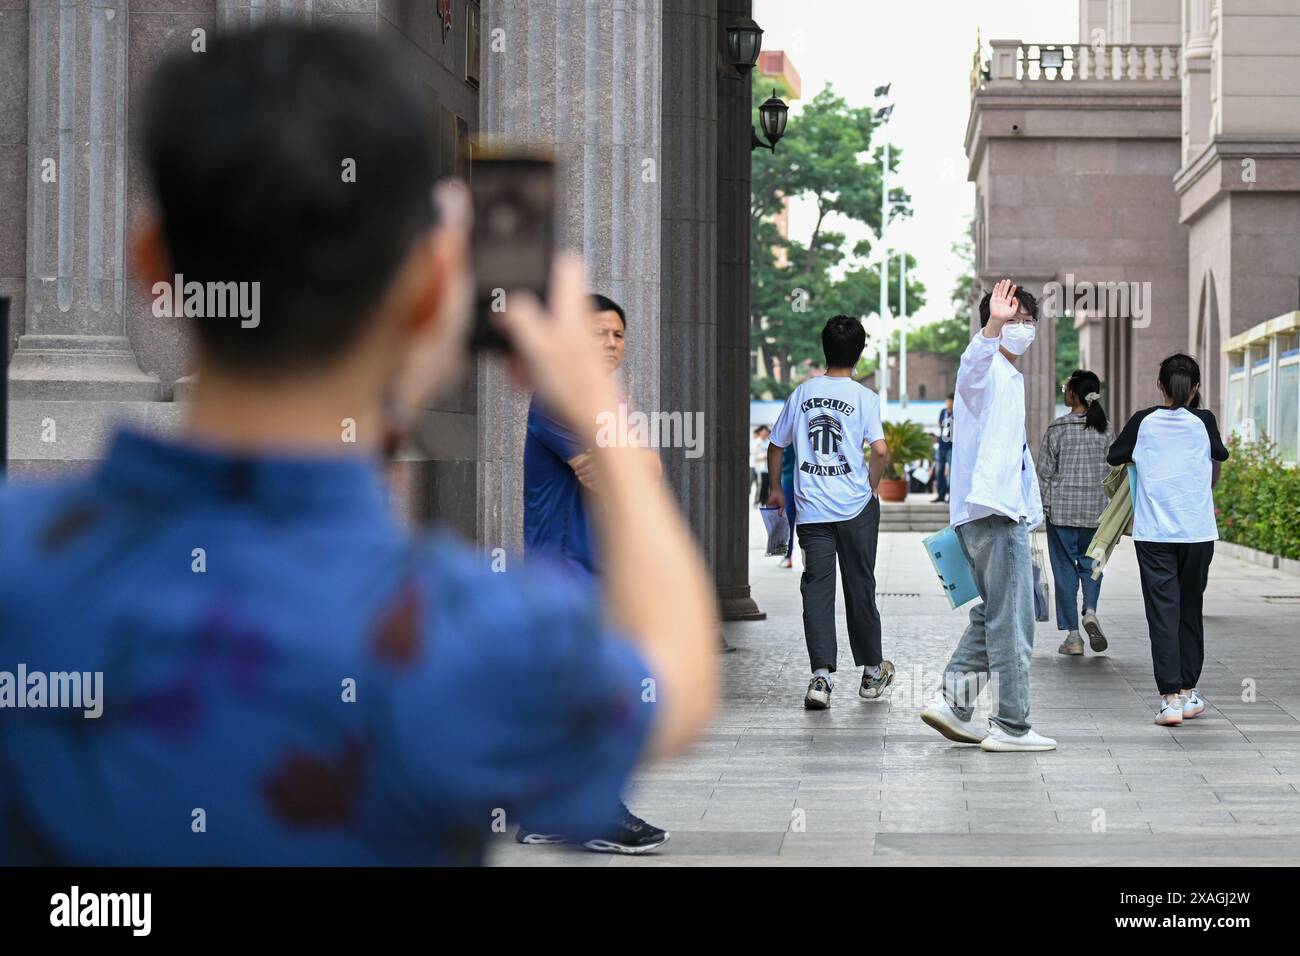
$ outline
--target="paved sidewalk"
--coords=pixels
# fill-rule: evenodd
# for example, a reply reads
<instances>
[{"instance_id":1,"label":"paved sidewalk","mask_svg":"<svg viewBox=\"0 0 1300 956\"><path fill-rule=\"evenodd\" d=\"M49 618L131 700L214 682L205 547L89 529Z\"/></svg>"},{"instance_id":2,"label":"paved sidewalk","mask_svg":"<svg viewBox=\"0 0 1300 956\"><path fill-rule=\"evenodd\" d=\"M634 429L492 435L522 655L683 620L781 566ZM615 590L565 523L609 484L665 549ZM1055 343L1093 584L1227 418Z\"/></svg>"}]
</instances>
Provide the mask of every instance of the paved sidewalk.
<instances>
[{"instance_id":1,"label":"paved sidewalk","mask_svg":"<svg viewBox=\"0 0 1300 956\"><path fill-rule=\"evenodd\" d=\"M643 771L627 799L634 812L673 832L663 851L643 857L610 857L562 847L521 847L508 834L496 838L491 861L505 865L1164 864L1194 849L1198 861L1220 864L1295 864L1300 848L1300 579L1220 555L1214 558L1206 600L1207 658L1200 688L1209 705L1204 716L1172 730L1153 725L1155 693L1133 545L1123 541L1105 576L1099 613L1111 645L1105 656L1061 657L1054 621L1037 625L1031 716L1035 728L1059 740L1055 753L999 755L948 742L920 722L916 714L930 696L967 615L947 608L920 545L921 533L889 533L881 537L878 565L886 654L898 667L900 677L888 701L862 702L845 639L831 710L806 713L801 703L808 677L796 570L785 570L752 549L751 582L766 622L728 625L722 713L692 752ZM843 638L843 600L837 600Z\"/></svg>"}]
</instances>

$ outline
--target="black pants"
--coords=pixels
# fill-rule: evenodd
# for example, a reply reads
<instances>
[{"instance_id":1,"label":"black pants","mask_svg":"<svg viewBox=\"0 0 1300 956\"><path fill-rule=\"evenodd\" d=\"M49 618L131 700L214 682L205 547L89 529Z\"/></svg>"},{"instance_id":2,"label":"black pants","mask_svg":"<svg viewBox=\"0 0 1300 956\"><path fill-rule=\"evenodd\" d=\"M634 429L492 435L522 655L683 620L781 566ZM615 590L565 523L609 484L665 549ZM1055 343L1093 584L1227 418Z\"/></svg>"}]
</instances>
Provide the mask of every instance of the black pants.
<instances>
[{"instance_id":1,"label":"black pants","mask_svg":"<svg viewBox=\"0 0 1300 956\"><path fill-rule=\"evenodd\" d=\"M1136 541L1135 545L1151 644L1154 674L1158 690L1163 695L1197 687L1205 655L1202 617L1203 597L1213 553L1213 541L1173 544Z\"/></svg>"},{"instance_id":2,"label":"black pants","mask_svg":"<svg viewBox=\"0 0 1300 956\"><path fill-rule=\"evenodd\" d=\"M798 522L797 531L806 562L801 581L804 629L811 669L825 668L836 671L837 649L835 617L836 565L837 556L844 587L849 637L855 665L879 665L882 659L880 615L876 604L874 571L880 516L880 502L875 496L855 518L837 522L812 523Z\"/></svg>"}]
</instances>

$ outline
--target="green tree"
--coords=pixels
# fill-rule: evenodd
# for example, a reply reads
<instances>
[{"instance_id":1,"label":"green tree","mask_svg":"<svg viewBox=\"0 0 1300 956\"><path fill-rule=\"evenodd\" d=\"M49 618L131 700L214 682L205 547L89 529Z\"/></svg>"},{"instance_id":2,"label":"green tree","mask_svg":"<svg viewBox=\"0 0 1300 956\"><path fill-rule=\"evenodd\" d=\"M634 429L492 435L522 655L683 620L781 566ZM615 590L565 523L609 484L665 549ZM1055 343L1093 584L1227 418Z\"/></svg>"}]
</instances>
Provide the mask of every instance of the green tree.
<instances>
[{"instance_id":1,"label":"green tree","mask_svg":"<svg viewBox=\"0 0 1300 956\"><path fill-rule=\"evenodd\" d=\"M830 314L873 315L879 306L878 239L862 239L848 248L847 235L832 226L858 222L880 236L882 146L874 142L877 124L871 107L851 107L827 85L792 118L775 152L758 149L753 153L751 203L751 304L754 342L762 345L765 368L752 380L752 394L781 393L776 379L789 383L792 370L804 362L822 363L820 331ZM809 235L784 237L776 225L787 198L811 200L818 214ZM925 286L913 278L915 261L909 256L908 303L915 308L925 302ZM891 187L892 217L910 215L910 195ZM772 93L772 82L754 87L754 109ZM897 282L890 285L891 310L898 311ZM891 171L896 171L902 155L891 149Z\"/></svg>"}]
</instances>

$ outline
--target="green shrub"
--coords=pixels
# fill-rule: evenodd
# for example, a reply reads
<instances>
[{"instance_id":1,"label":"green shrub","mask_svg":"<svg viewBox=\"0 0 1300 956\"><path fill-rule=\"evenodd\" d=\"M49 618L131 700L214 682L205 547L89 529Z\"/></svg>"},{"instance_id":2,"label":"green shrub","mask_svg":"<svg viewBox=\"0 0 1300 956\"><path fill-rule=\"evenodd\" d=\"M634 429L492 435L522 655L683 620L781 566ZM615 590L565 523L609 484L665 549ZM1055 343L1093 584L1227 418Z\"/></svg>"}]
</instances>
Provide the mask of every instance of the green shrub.
<instances>
[{"instance_id":1,"label":"green shrub","mask_svg":"<svg viewBox=\"0 0 1300 956\"><path fill-rule=\"evenodd\" d=\"M1274 444L1266 439L1247 443L1232 435L1227 442L1231 458L1223 465L1219 482L1215 490L1215 510L1220 536L1223 540L1289 558L1300 558L1300 470L1283 462Z\"/></svg>"},{"instance_id":2,"label":"green shrub","mask_svg":"<svg viewBox=\"0 0 1300 956\"><path fill-rule=\"evenodd\" d=\"M905 475L904 468L910 461L933 458L934 440L919 423L909 420L905 420L898 422L883 422L883 428L888 457L883 477L889 479L902 479ZM869 445L863 450L869 454Z\"/></svg>"}]
</instances>

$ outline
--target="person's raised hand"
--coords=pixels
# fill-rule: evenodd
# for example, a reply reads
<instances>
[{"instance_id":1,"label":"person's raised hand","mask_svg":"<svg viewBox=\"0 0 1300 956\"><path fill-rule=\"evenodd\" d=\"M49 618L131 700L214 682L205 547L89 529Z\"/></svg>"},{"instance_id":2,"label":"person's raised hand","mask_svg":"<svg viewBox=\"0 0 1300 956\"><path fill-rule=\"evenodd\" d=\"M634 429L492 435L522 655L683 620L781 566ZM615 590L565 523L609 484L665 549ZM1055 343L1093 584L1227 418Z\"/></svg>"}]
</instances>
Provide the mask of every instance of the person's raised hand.
<instances>
[{"instance_id":1,"label":"person's raised hand","mask_svg":"<svg viewBox=\"0 0 1300 956\"><path fill-rule=\"evenodd\" d=\"M995 286L990 299L990 318L985 327L985 335L990 338L999 337L1004 323L1017 315L1019 310L1019 303L1015 296L1018 287L1012 284L1009 279L1002 279Z\"/></svg>"}]
</instances>

